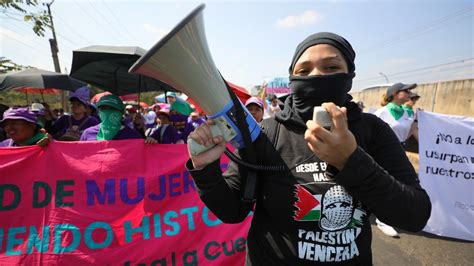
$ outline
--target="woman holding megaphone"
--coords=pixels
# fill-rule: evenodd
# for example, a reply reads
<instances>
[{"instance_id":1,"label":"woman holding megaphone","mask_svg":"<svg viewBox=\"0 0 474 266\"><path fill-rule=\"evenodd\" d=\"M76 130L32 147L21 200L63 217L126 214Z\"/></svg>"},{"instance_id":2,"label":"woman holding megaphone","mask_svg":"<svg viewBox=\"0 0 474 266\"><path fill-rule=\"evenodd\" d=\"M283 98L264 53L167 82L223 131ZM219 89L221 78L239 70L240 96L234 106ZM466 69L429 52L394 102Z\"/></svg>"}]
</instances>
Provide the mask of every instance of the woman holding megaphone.
<instances>
[{"instance_id":1,"label":"woman holding megaphone","mask_svg":"<svg viewBox=\"0 0 474 266\"><path fill-rule=\"evenodd\" d=\"M431 204L428 196L422 187L396 136L387 124L371 114L362 113L349 94L355 74L355 54L349 42L342 37L332 33L323 32L311 35L298 45L289 68L291 95L286 99L284 109L273 117L262 121L262 133L254 143L257 153L258 163L262 165L284 165L281 171L259 171L257 182L257 200L255 204L241 200L246 180L246 170L231 162L226 173L221 172L219 160L225 149L223 137L213 137L209 125L214 124L212 120L196 129L189 137L200 144L214 147L198 155L191 155L186 165L194 179L202 199L217 217L227 223L240 223L254 210L253 218L247 241L248 252L245 265L311 265L327 262L356 265L371 265L371 226L368 218L372 212L385 223L410 231L419 231L424 227L430 215ZM333 126L324 127L312 120L314 106L321 106L326 109Z\"/></svg>"}]
</instances>

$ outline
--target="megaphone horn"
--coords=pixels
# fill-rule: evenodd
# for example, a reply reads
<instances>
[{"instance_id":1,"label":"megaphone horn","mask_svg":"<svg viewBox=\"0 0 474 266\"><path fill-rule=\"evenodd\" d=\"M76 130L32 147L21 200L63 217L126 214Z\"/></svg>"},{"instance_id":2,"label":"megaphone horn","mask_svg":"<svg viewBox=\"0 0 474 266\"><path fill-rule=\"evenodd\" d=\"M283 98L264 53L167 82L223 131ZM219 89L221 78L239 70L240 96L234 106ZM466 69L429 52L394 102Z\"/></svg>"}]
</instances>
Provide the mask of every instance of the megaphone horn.
<instances>
[{"instance_id":1,"label":"megaphone horn","mask_svg":"<svg viewBox=\"0 0 474 266\"><path fill-rule=\"evenodd\" d=\"M187 16L169 33L156 44L131 67L129 72L144 75L164 82L191 97L216 123L211 128L213 136L222 135L226 141L230 141L235 148L244 148L242 135L237 125L234 106L224 81L216 67L210 54L205 35L202 11L206 5L201 4ZM246 111L246 117L252 141L256 139L260 133L260 127L246 108L242 108ZM191 154L195 155L211 148L200 145L190 139L188 143Z\"/></svg>"}]
</instances>

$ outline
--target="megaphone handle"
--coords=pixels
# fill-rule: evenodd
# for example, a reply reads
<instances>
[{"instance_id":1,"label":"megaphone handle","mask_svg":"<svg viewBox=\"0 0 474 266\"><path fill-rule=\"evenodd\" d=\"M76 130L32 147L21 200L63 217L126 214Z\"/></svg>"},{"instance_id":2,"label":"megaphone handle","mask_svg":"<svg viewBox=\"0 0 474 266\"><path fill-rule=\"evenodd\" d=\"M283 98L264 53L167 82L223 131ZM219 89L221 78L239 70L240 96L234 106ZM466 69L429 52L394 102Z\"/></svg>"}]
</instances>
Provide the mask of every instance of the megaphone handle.
<instances>
[{"instance_id":1,"label":"megaphone handle","mask_svg":"<svg viewBox=\"0 0 474 266\"><path fill-rule=\"evenodd\" d=\"M198 143L194 140L190 138L188 138L188 143L187 141L189 151L191 155L195 156L210 149L215 146L214 144L207 146L202 145ZM213 137L219 136L223 136L223 134L220 129L218 125L209 125Z\"/></svg>"}]
</instances>

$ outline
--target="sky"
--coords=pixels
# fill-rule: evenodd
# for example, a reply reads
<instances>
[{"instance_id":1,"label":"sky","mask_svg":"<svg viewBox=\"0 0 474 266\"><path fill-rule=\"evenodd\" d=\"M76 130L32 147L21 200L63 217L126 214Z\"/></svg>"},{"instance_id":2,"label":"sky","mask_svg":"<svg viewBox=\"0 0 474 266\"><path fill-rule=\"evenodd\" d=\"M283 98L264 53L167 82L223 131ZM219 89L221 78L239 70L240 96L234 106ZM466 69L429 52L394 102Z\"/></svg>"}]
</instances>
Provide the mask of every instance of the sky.
<instances>
[{"instance_id":1,"label":"sky","mask_svg":"<svg viewBox=\"0 0 474 266\"><path fill-rule=\"evenodd\" d=\"M266 77L288 77L288 68L296 46L310 34L323 31L334 32L346 38L356 51L356 75L353 85L354 91L382 84L399 82L420 84L438 81L474 78L474 2L470 0L416 0L380 1L340 0L314 1L203 1L99 0L55 0L51 7L59 48L60 67L63 73L68 73L71 67L73 50L93 45L139 46L148 50L169 32L189 13L201 3L206 4L203 14L207 41L213 61L226 80L246 88L261 84ZM0 10L0 56L10 59L16 63L54 71L48 39L53 36L48 30L43 38L34 34L29 23L22 20L22 15L13 9ZM40 11L46 7L40 5L32 9Z\"/></svg>"}]
</instances>

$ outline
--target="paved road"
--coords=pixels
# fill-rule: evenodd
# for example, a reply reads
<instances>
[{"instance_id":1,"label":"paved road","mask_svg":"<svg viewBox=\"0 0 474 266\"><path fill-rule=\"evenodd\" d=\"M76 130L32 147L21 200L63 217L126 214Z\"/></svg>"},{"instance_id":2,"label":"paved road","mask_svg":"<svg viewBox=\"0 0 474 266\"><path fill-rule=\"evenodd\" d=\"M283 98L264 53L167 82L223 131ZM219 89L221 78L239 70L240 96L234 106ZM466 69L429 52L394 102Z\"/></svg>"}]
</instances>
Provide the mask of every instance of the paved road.
<instances>
[{"instance_id":1,"label":"paved road","mask_svg":"<svg viewBox=\"0 0 474 266\"><path fill-rule=\"evenodd\" d=\"M375 225L373 216L371 217L372 223L373 241L372 246L374 265L398 265L396 266L405 265L467 265L471 266L474 265L474 242L471 242L448 238L439 237L428 233L419 233L415 234L401 230L397 230L400 234L400 238L392 238L384 235ZM412 153L406 153L417 171L418 168L418 154Z\"/></svg>"},{"instance_id":2,"label":"paved road","mask_svg":"<svg viewBox=\"0 0 474 266\"><path fill-rule=\"evenodd\" d=\"M394 265L398 266L405 265L467 265L474 265L474 243L472 242L440 237L423 232L415 234L401 230L396 230L400 233L400 238L392 238L383 234L374 224L372 224L373 238L372 246L374 265L380 265L387 266Z\"/></svg>"}]
</instances>

